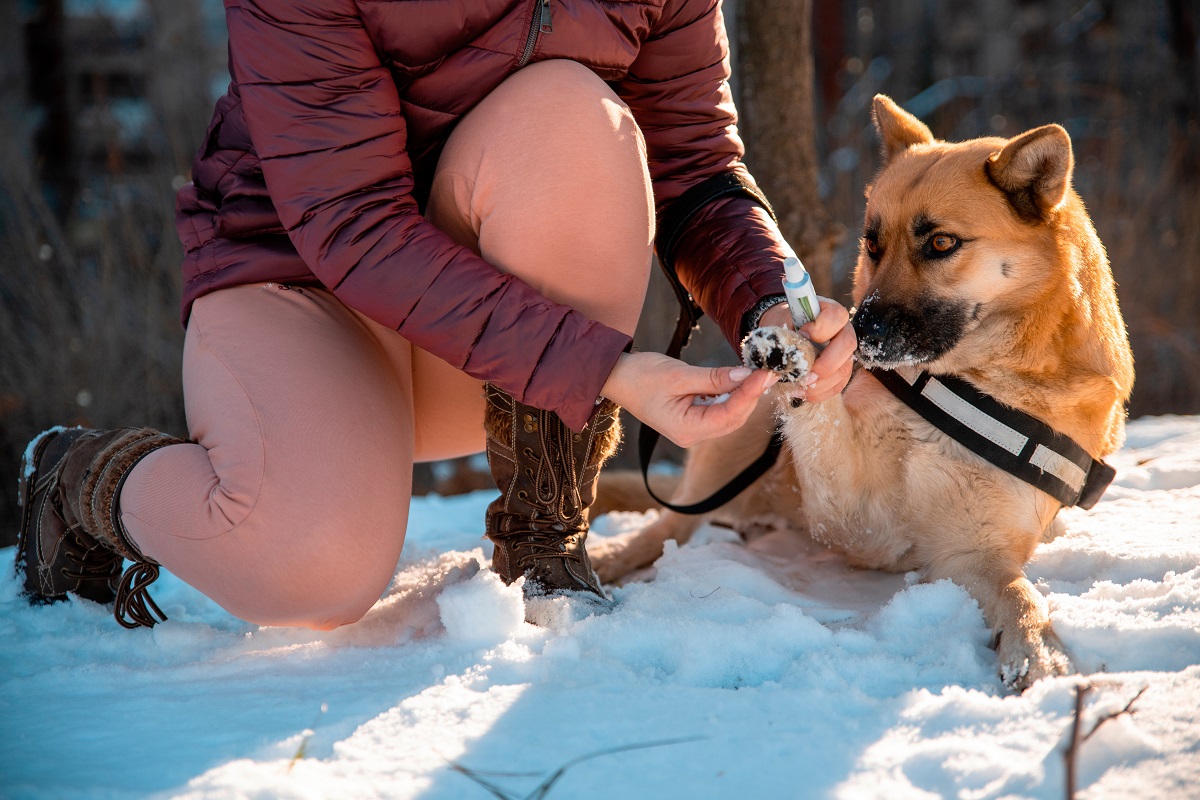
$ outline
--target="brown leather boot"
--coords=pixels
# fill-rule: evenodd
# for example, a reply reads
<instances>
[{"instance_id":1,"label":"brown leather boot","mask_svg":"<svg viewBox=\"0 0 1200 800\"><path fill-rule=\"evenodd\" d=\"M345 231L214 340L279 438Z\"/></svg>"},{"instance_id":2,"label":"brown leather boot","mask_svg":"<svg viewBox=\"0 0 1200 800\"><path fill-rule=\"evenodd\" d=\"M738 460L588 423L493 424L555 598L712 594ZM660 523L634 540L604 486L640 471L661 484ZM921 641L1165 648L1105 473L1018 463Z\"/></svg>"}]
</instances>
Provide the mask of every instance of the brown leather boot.
<instances>
[{"instance_id":1,"label":"brown leather boot","mask_svg":"<svg viewBox=\"0 0 1200 800\"><path fill-rule=\"evenodd\" d=\"M494 544L492 568L507 584L524 575L526 597L581 591L608 602L584 547L589 523L589 507L595 498L601 466L617 447L620 437L617 405L605 399L582 434L573 433L556 414L525 405L493 386L486 385L487 458L501 496L489 505L486 515L486 534Z\"/></svg>"},{"instance_id":2,"label":"brown leather boot","mask_svg":"<svg viewBox=\"0 0 1200 800\"><path fill-rule=\"evenodd\" d=\"M18 499L22 514L16 558L17 573L24 575L24 592L31 604L61 601L69 592L100 603L115 602L114 617L127 628L157 624L151 610L161 619L167 619L145 590L159 576L158 564L141 554L121 523L118 505L120 489L134 465L153 450L184 441L153 430L129 428L107 431L58 427L42 433L29 444L23 462ZM122 577L123 557L134 562Z\"/></svg>"}]
</instances>

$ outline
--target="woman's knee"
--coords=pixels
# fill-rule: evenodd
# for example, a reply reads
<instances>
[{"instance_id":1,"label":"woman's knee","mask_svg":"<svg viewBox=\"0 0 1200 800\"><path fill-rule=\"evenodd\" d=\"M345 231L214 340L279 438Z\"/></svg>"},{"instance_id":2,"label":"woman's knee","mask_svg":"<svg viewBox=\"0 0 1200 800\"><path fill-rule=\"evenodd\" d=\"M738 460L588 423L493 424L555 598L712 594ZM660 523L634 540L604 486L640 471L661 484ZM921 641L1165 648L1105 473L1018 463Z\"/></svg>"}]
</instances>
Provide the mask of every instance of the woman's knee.
<instances>
[{"instance_id":1,"label":"woman's knee","mask_svg":"<svg viewBox=\"0 0 1200 800\"><path fill-rule=\"evenodd\" d=\"M616 126L618 117L633 122L632 113L608 84L589 68L578 62L564 59L557 59L535 63L513 74L500 89L521 93L526 99L522 102L544 106L548 109L559 109L563 115L570 116L594 112L598 103L610 103L620 110L610 117Z\"/></svg>"},{"instance_id":2,"label":"woman's knee","mask_svg":"<svg viewBox=\"0 0 1200 800\"><path fill-rule=\"evenodd\" d=\"M630 109L600 77L576 61L552 60L535 64L509 78L515 98L504 98L522 113L526 126L543 130L537 140L544 146L555 136L558 143L578 155L599 148L605 162L614 159L627 160L644 167L646 160L644 139ZM496 91L508 89L507 83Z\"/></svg>"},{"instance_id":3,"label":"woman's knee","mask_svg":"<svg viewBox=\"0 0 1200 800\"><path fill-rule=\"evenodd\" d=\"M644 138L629 108L602 79L582 64L565 59L535 63L513 74L464 117L448 142L439 164L439 170L463 176L481 194L478 187L505 186L510 182L504 177L515 170L511 182L526 186L551 176L592 187L578 199L584 202L605 203L614 189L623 194L632 193L632 200L653 203ZM487 206L486 197L476 197L475 202Z\"/></svg>"},{"instance_id":4,"label":"woman's knee","mask_svg":"<svg viewBox=\"0 0 1200 800\"><path fill-rule=\"evenodd\" d=\"M472 228L479 253L501 270L516 275L552 300L569 305L591 318L631 334L635 328L649 277L654 230L654 204L644 142L628 108L599 77L575 61L550 61L529 66L509 78L464 118L449 140L439 165L430 204L436 220L457 219L449 228Z\"/></svg>"}]
</instances>

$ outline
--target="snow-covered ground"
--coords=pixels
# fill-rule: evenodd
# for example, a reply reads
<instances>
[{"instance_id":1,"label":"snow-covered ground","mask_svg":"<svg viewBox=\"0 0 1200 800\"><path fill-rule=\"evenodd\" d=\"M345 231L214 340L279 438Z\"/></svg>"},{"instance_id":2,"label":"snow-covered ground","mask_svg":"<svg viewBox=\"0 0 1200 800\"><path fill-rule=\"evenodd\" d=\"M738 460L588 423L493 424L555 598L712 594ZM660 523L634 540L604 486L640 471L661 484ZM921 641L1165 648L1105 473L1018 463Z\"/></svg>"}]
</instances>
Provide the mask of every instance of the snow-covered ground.
<instances>
[{"instance_id":1,"label":"snow-covered ground","mask_svg":"<svg viewBox=\"0 0 1200 800\"><path fill-rule=\"evenodd\" d=\"M747 549L710 527L688 547L668 549L654 581L619 588L614 612L592 617L561 601L540 608L546 627L525 624L520 594L475 565L488 559L479 537L488 493L416 501L403 563L389 592L361 622L326 634L242 624L169 575L153 592L171 620L153 630L123 631L104 608L84 602L29 608L8 568L0 569L0 796L74 798L163 796L207 798L532 797L549 780L549 798L811 798L1062 798L1067 741L1078 684L1089 681L1082 732L1144 690L1128 714L1113 717L1082 745L1077 764L1083 797L1200 799L1200 418L1162 417L1132 422L1116 482L1093 512L1066 511L1067 533L1041 548L1027 573L1048 597L1056 627L1084 675L1039 682L1021 697L1002 691L980 612L961 588L848 569L837 559L770 536ZM597 522L597 533L617 533L645 522L641 514L614 514Z\"/></svg>"}]
</instances>

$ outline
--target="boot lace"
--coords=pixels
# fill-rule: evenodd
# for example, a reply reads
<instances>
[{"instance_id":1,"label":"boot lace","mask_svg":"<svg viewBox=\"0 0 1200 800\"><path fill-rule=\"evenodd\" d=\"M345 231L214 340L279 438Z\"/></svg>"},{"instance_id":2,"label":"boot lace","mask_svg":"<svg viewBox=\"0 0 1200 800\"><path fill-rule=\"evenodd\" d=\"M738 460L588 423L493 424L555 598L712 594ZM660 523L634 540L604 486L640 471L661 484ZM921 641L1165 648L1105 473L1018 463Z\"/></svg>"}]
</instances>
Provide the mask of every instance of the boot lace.
<instances>
[{"instance_id":1,"label":"boot lace","mask_svg":"<svg viewBox=\"0 0 1200 800\"><path fill-rule=\"evenodd\" d=\"M119 555L99 545L91 547L87 546L79 528L77 526L67 528L64 543L67 562L60 571L64 576L81 581L108 580L116 572L121 560Z\"/></svg>"},{"instance_id":2,"label":"boot lace","mask_svg":"<svg viewBox=\"0 0 1200 800\"><path fill-rule=\"evenodd\" d=\"M119 554L103 546L91 536L78 524L69 525L62 506L61 492L55 491L50 498L50 507L53 514L64 527L61 543L66 560L59 570L63 575L76 581L98 581L107 582L119 569L121 558ZM65 457L56 467L53 478L57 484L61 474Z\"/></svg>"},{"instance_id":3,"label":"boot lace","mask_svg":"<svg viewBox=\"0 0 1200 800\"><path fill-rule=\"evenodd\" d=\"M569 443L570 434L559 431L560 436L554 435L555 422L548 413L543 412L543 418L538 425L540 454L527 447L522 454L537 467L532 474L535 496L531 498L523 489L517 494L522 500L538 508L540 513L535 515L536 519L562 533L586 529L583 519L584 506L580 492L580 477L574 453ZM568 440L566 445L562 440L565 436Z\"/></svg>"},{"instance_id":4,"label":"boot lace","mask_svg":"<svg viewBox=\"0 0 1200 800\"><path fill-rule=\"evenodd\" d=\"M117 588L114 603L114 619L125 628L152 627L167 618L148 592L148 588L160 575L159 565L147 562L135 561L124 572ZM91 537L77 525L66 528L66 552L68 566L62 568L62 574L76 580L109 580L118 572L123 559L121 555L99 544L89 547L86 543ZM61 520L63 516L57 504L51 505Z\"/></svg>"},{"instance_id":5,"label":"boot lace","mask_svg":"<svg viewBox=\"0 0 1200 800\"><path fill-rule=\"evenodd\" d=\"M123 574L118 588L114 605L114 618L125 628L131 629L141 626L152 627L159 621L166 621L166 616L151 597L147 589L160 575L159 565L148 562L134 562Z\"/></svg>"},{"instance_id":6,"label":"boot lace","mask_svg":"<svg viewBox=\"0 0 1200 800\"><path fill-rule=\"evenodd\" d=\"M521 451L528 465L527 474L531 479L533 495L523 489L516 494L525 503L537 509L532 516L506 511L498 512L496 537L507 541L516 567L523 572L536 561L544 559L561 559L582 562L581 554L567 545L569 539L587 530L575 454L568 443L564 446L561 431L556 436L554 423L544 411L538 423L538 452L528 446Z\"/></svg>"},{"instance_id":7,"label":"boot lace","mask_svg":"<svg viewBox=\"0 0 1200 800\"><path fill-rule=\"evenodd\" d=\"M497 512L502 532L492 536L504 540L511 551L515 566L520 570L528 569L538 559L563 559L582 562L582 556L575 549L568 549L566 542L569 538L585 531L585 527L578 524L567 527L562 521L531 519L512 512Z\"/></svg>"}]
</instances>

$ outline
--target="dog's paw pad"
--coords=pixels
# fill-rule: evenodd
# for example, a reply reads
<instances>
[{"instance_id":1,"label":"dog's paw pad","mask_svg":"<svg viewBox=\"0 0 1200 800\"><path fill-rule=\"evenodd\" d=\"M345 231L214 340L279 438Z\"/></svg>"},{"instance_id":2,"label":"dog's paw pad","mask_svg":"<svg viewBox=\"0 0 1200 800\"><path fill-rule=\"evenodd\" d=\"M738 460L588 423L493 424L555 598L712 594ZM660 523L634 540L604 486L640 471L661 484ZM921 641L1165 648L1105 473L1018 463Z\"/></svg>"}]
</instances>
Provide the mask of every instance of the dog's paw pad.
<instances>
[{"instance_id":1,"label":"dog's paw pad","mask_svg":"<svg viewBox=\"0 0 1200 800\"><path fill-rule=\"evenodd\" d=\"M1007 643L1002 632L999 637L999 676L1007 690L1017 693L1023 692L1039 680L1049 677L1056 677L1071 674L1073 667L1056 634L1050 629L1039 638L1018 643Z\"/></svg>"},{"instance_id":2,"label":"dog's paw pad","mask_svg":"<svg viewBox=\"0 0 1200 800\"><path fill-rule=\"evenodd\" d=\"M1024 691L1032 682L1030 674L1030 661L1027 657L1016 663L1001 663L999 671L1002 684L1010 691L1019 693Z\"/></svg>"},{"instance_id":3,"label":"dog's paw pad","mask_svg":"<svg viewBox=\"0 0 1200 800\"><path fill-rule=\"evenodd\" d=\"M746 366L761 369L768 369L778 373L782 382L797 382L809 373L810 363L800 343L808 341L793 332L780 328L757 328L748 335L742 344L743 360Z\"/></svg>"}]
</instances>

